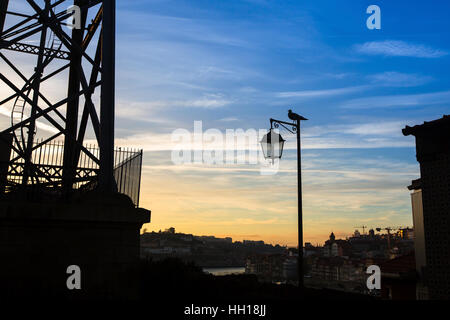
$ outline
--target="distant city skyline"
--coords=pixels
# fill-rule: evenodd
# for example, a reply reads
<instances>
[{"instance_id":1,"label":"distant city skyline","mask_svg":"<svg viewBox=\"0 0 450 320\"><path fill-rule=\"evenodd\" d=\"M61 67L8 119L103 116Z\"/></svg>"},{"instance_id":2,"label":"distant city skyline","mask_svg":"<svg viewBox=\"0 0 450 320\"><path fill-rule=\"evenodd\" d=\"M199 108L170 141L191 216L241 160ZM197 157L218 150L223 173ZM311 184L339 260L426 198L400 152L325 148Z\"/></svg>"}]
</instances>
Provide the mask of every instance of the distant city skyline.
<instances>
[{"instance_id":1,"label":"distant city skyline","mask_svg":"<svg viewBox=\"0 0 450 320\"><path fill-rule=\"evenodd\" d=\"M169 232L170 229L174 228L176 234L189 234L196 237L210 237L212 236L220 239L231 238L233 242L243 242L244 240L253 241L263 241L267 244L274 245L286 246L292 248L297 247L297 244L290 245L281 243L266 241L258 238L258 235L242 235L241 237L235 238L229 235L223 234L195 234L181 231L174 227L167 228L156 230L150 230L144 227L141 231L141 234L150 233ZM354 236L357 230L361 235L369 235L369 230L374 230L376 235L388 235L384 228L389 226L378 226L376 227L367 227L365 232L363 233L362 229L355 228L350 232L337 233L332 230L330 232L322 242L317 242L305 241L304 244L309 243L314 246L322 246L328 239L332 232L337 240L342 239L346 239ZM412 228L412 226L408 226L396 226L399 228ZM383 230L380 231L375 230L379 227ZM394 234L397 229L393 229L393 232L390 234Z\"/></svg>"}]
</instances>

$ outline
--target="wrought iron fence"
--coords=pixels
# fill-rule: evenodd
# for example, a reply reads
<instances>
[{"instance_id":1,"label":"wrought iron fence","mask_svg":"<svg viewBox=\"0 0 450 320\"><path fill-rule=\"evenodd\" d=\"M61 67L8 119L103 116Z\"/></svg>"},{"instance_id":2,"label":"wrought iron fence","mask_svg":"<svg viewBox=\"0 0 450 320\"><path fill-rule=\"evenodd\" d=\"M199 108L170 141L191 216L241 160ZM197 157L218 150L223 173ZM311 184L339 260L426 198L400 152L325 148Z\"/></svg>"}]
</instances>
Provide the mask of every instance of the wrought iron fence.
<instances>
[{"instance_id":1,"label":"wrought iron fence","mask_svg":"<svg viewBox=\"0 0 450 320\"><path fill-rule=\"evenodd\" d=\"M119 148L115 150L114 160L115 158L114 175L118 191L120 193L128 195L133 201L133 202L137 207L139 205L142 168L143 152L142 150L123 150Z\"/></svg>"},{"instance_id":2,"label":"wrought iron fence","mask_svg":"<svg viewBox=\"0 0 450 320\"><path fill-rule=\"evenodd\" d=\"M34 142L31 157L31 165L33 168L33 173L30 177L26 185L36 185L57 190L62 188L63 182L64 143L61 141L46 141L43 139ZM127 148L116 148L114 151L114 175L118 192L129 196L137 208L139 205L140 187L141 179L143 151ZM96 145L85 145L84 150L80 152L78 163L76 167L73 182L73 189L83 191L87 191L95 189L97 185L99 169L98 161L100 150ZM18 186L23 185L25 169L25 161L18 151L24 150L14 141L9 163L5 188L6 192L13 189Z\"/></svg>"}]
</instances>

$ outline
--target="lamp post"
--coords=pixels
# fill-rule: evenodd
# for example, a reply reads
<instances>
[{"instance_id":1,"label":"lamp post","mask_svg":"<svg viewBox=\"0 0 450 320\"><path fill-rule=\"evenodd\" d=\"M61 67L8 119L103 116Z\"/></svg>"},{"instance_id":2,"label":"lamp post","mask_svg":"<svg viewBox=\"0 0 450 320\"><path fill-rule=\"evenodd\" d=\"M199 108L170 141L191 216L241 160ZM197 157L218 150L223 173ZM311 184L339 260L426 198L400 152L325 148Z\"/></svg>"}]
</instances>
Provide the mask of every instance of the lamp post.
<instances>
[{"instance_id":1,"label":"lamp post","mask_svg":"<svg viewBox=\"0 0 450 320\"><path fill-rule=\"evenodd\" d=\"M277 159L281 159L284 147L285 140L277 133L272 130L275 128L279 128L280 125L292 134L296 134L297 138L297 171L298 193L298 264L298 285L302 293L304 287L303 254L303 244L302 203L302 191L301 168L301 154L300 131L300 121L309 120L289 110L288 115L289 119L293 121L292 123L278 120L270 118L271 127L269 131L261 140L261 144L265 158L274 160Z\"/></svg>"}]
</instances>

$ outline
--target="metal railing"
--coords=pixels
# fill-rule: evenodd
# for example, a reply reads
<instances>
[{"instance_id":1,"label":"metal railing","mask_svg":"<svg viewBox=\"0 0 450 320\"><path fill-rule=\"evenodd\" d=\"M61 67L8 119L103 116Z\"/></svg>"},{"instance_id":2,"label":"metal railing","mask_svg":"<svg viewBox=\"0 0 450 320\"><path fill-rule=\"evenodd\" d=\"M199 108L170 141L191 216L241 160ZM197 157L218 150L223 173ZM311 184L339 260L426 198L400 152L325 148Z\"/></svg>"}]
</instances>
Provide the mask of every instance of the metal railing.
<instances>
[{"instance_id":1,"label":"metal railing","mask_svg":"<svg viewBox=\"0 0 450 320\"><path fill-rule=\"evenodd\" d=\"M141 150L137 151L123 150L120 148L115 150L115 155L114 176L116 183L118 192L127 195L132 199L133 203L137 206L139 205L141 177L142 169L143 151Z\"/></svg>"},{"instance_id":2,"label":"metal railing","mask_svg":"<svg viewBox=\"0 0 450 320\"><path fill-rule=\"evenodd\" d=\"M42 139L34 142L31 157L31 162L32 172L26 185L32 185L57 190L62 190L63 185L64 155L64 143L61 141L53 141L47 142ZM130 197L136 207L139 206L140 187L141 181L143 151L127 148L116 148L114 151L114 176L117 187L117 191ZM98 162L100 151L96 145L85 145L84 150L80 152L78 163L74 171L73 185L72 189L82 191L80 192L93 190L97 187L99 168ZM17 142L13 142L5 186L6 193L24 184L25 160L16 150L23 150L22 146L18 146Z\"/></svg>"}]
</instances>

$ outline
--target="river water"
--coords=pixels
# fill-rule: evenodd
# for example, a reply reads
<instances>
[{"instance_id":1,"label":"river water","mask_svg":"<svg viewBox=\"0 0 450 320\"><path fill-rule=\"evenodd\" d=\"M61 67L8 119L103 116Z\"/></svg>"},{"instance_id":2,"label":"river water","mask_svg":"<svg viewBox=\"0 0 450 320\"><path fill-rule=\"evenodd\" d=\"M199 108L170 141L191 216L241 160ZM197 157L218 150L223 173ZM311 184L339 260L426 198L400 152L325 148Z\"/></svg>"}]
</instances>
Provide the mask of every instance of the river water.
<instances>
[{"instance_id":1,"label":"river water","mask_svg":"<svg viewBox=\"0 0 450 320\"><path fill-rule=\"evenodd\" d=\"M216 267L214 268L203 268L203 270L204 272L212 274L216 276L221 276L233 274L244 274L245 272L245 267Z\"/></svg>"}]
</instances>

